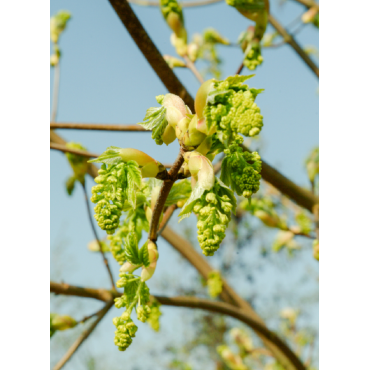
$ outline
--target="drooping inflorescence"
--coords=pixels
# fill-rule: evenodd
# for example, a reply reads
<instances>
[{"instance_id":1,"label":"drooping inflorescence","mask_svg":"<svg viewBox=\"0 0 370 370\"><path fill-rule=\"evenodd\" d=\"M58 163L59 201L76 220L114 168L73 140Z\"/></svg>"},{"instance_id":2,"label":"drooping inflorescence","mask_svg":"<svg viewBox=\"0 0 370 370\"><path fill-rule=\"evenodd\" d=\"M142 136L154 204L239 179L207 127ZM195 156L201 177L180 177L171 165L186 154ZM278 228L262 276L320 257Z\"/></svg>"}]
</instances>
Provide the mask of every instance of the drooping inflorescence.
<instances>
[{"instance_id":1,"label":"drooping inflorescence","mask_svg":"<svg viewBox=\"0 0 370 370\"><path fill-rule=\"evenodd\" d=\"M229 146L229 148L224 150L225 156L222 163L221 178L224 183L229 186L235 191L237 195L248 198L259 190L259 185L261 177L260 173L262 168L261 158L257 152L250 153L244 150L240 147L240 143L244 140L238 138Z\"/></svg>"}]
</instances>

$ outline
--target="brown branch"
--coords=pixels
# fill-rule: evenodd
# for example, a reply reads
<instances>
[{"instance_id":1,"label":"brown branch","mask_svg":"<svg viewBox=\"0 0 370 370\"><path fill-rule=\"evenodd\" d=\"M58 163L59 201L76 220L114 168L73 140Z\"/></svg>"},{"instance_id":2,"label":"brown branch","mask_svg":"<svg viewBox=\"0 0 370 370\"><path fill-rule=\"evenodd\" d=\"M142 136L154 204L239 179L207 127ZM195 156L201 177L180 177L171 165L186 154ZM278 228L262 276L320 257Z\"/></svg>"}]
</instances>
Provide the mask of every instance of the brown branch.
<instances>
[{"instance_id":1,"label":"brown branch","mask_svg":"<svg viewBox=\"0 0 370 370\"><path fill-rule=\"evenodd\" d=\"M199 72L195 66L195 64L185 55L183 57L186 63L186 67L190 70L201 84L205 81L204 80L202 76Z\"/></svg>"},{"instance_id":2,"label":"brown branch","mask_svg":"<svg viewBox=\"0 0 370 370\"><path fill-rule=\"evenodd\" d=\"M85 184L82 184L84 194L85 202L88 214L90 225L97 243L99 247L99 251L102 257L103 261L104 264L107 270L112 287L113 290L116 290L115 284L112 273L110 268L109 263L103 251L103 248L99 238L96 231L93 219L89 205L89 200Z\"/></svg>"},{"instance_id":3,"label":"brown branch","mask_svg":"<svg viewBox=\"0 0 370 370\"><path fill-rule=\"evenodd\" d=\"M200 0L202 1L198 1L190 2L192 1L186 2L180 2L180 4L182 8L191 7L196 7L205 6L218 3L224 0ZM155 7L159 7L160 3L156 1L136 0L128 0L128 2L134 4L142 6Z\"/></svg>"},{"instance_id":4,"label":"brown branch","mask_svg":"<svg viewBox=\"0 0 370 370\"><path fill-rule=\"evenodd\" d=\"M319 4L314 1L308 0L294 0L297 2L307 7L308 8L314 7L319 8Z\"/></svg>"},{"instance_id":5,"label":"brown branch","mask_svg":"<svg viewBox=\"0 0 370 370\"><path fill-rule=\"evenodd\" d=\"M50 122L50 129L67 129L88 130L92 130L115 131L122 131L147 132L151 132L150 130L146 130L139 125L117 124L114 125L110 124L101 124L79 123L62 123Z\"/></svg>"},{"instance_id":6,"label":"brown branch","mask_svg":"<svg viewBox=\"0 0 370 370\"><path fill-rule=\"evenodd\" d=\"M194 106L194 101L193 99L169 66L147 33L131 8L127 0L109 0L112 6L129 33L149 63L168 90L168 91L181 97L189 108L193 110Z\"/></svg>"},{"instance_id":7,"label":"brown branch","mask_svg":"<svg viewBox=\"0 0 370 370\"><path fill-rule=\"evenodd\" d=\"M176 160L171 168L168 173L168 179L164 181L161 187L158 198L154 207L154 208L151 220L149 234L148 239L156 243L158 228L159 224L161 215L167 198L171 189L177 178L178 173L184 161L183 155L184 151L181 146L178 156Z\"/></svg>"},{"instance_id":8,"label":"brown branch","mask_svg":"<svg viewBox=\"0 0 370 370\"><path fill-rule=\"evenodd\" d=\"M168 226L162 232L161 236L175 248L198 272L204 279L208 279L209 274L213 269L208 263L193 247L190 243L174 231ZM263 325L265 325L264 322L247 302L240 297L228 284L224 279L223 282L223 289L220 295L220 297L223 301L231 304L239 308L253 319ZM269 342L267 338L261 337L264 343L271 351L278 360L288 369L296 369L296 367L287 359L285 354L271 342Z\"/></svg>"},{"instance_id":9,"label":"brown branch","mask_svg":"<svg viewBox=\"0 0 370 370\"><path fill-rule=\"evenodd\" d=\"M92 153L86 151L69 148L62 144L58 144L50 142L50 149L52 149L64 152L65 153L70 153L78 155L85 157L92 158L96 158L100 155Z\"/></svg>"},{"instance_id":10,"label":"brown branch","mask_svg":"<svg viewBox=\"0 0 370 370\"><path fill-rule=\"evenodd\" d=\"M54 84L52 102L52 107L51 120L54 121L56 120L58 106L58 102L59 98L58 99L59 94L60 76L60 60L54 67Z\"/></svg>"},{"instance_id":11,"label":"brown branch","mask_svg":"<svg viewBox=\"0 0 370 370\"><path fill-rule=\"evenodd\" d=\"M309 56L307 54L295 40L292 35L290 35L280 23L270 14L269 15L269 22L284 39L296 52L306 64L315 74L319 79L319 69Z\"/></svg>"},{"instance_id":12,"label":"brown branch","mask_svg":"<svg viewBox=\"0 0 370 370\"><path fill-rule=\"evenodd\" d=\"M173 214L176 209L178 208L176 204L172 204L174 205L169 206L165 212L161 223L159 227L159 229L157 235L160 236L163 230L164 230Z\"/></svg>"},{"instance_id":13,"label":"brown branch","mask_svg":"<svg viewBox=\"0 0 370 370\"><path fill-rule=\"evenodd\" d=\"M242 61L241 63L237 70L235 74L238 75L241 73L244 67L244 63Z\"/></svg>"},{"instance_id":14,"label":"brown branch","mask_svg":"<svg viewBox=\"0 0 370 370\"><path fill-rule=\"evenodd\" d=\"M296 370L305 370L304 366L298 358L285 343L275 333L271 331L263 324L244 311L227 303L208 300L195 297L174 297L152 296L152 299L154 299L163 305L179 307L183 307L203 309L220 314L224 314L237 319L241 321L253 329L257 333L264 338L267 339L282 351L291 362ZM50 286L50 291L59 294L63 291L68 295L72 295L79 296L79 293L84 290L90 292L81 296L85 297L89 294L89 298L93 298L101 300L101 290L87 288L83 288L71 286L67 290L63 287L59 287L60 284L51 281ZM110 297L107 302L112 302L112 298L120 296L122 294L106 291L106 297ZM96 296L93 292L96 291Z\"/></svg>"},{"instance_id":15,"label":"brown branch","mask_svg":"<svg viewBox=\"0 0 370 370\"><path fill-rule=\"evenodd\" d=\"M67 362L78 349L85 339L87 339L89 336L106 314L113 305L113 300L107 302L104 308L98 313L97 318L78 338L68 350L58 363L54 366L53 370L60 370Z\"/></svg>"}]
</instances>

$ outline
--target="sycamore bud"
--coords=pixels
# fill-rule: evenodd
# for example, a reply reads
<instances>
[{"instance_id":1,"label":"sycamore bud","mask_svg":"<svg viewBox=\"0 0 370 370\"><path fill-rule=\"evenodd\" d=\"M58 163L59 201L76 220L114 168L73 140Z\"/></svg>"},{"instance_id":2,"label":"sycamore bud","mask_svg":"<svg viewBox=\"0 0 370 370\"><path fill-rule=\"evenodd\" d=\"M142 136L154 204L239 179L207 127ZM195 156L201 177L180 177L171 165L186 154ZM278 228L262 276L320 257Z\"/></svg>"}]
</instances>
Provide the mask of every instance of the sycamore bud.
<instances>
[{"instance_id":1,"label":"sycamore bud","mask_svg":"<svg viewBox=\"0 0 370 370\"><path fill-rule=\"evenodd\" d=\"M140 266L129 263L131 262L126 261L121 267L119 271L121 272L119 273L124 273L128 272L130 273L132 272Z\"/></svg>"},{"instance_id":2,"label":"sycamore bud","mask_svg":"<svg viewBox=\"0 0 370 370\"><path fill-rule=\"evenodd\" d=\"M319 10L319 8L317 7L311 7L309 10L302 15L301 19L303 23L308 23L313 22L315 17Z\"/></svg>"},{"instance_id":3,"label":"sycamore bud","mask_svg":"<svg viewBox=\"0 0 370 370\"><path fill-rule=\"evenodd\" d=\"M146 218L149 223L150 224L152 217L152 209L150 207L146 207L145 214L146 214Z\"/></svg>"},{"instance_id":4,"label":"sycamore bud","mask_svg":"<svg viewBox=\"0 0 370 370\"><path fill-rule=\"evenodd\" d=\"M280 314L281 318L288 320L293 326L299 314L299 311L294 309L290 307L287 307L282 310L281 310Z\"/></svg>"},{"instance_id":5,"label":"sycamore bud","mask_svg":"<svg viewBox=\"0 0 370 370\"><path fill-rule=\"evenodd\" d=\"M193 42L188 45L188 47L187 52L190 60L193 62L195 62L198 57L199 49L199 45L197 43Z\"/></svg>"},{"instance_id":6,"label":"sycamore bud","mask_svg":"<svg viewBox=\"0 0 370 370\"><path fill-rule=\"evenodd\" d=\"M52 54L50 58L50 65L52 66L56 66L59 62L59 56L56 54Z\"/></svg>"},{"instance_id":7,"label":"sycamore bud","mask_svg":"<svg viewBox=\"0 0 370 370\"><path fill-rule=\"evenodd\" d=\"M163 57L169 66L169 67L173 69L174 68L185 68L186 66L186 64L181 60L175 57L168 55L163 55Z\"/></svg>"},{"instance_id":8,"label":"sycamore bud","mask_svg":"<svg viewBox=\"0 0 370 370\"><path fill-rule=\"evenodd\" d=\"M170 125L168 125L165 130L162 136L162 139L165 144L168 145L173 142L176 138L176 133L174 128Z\"/></svg>"},{"instance_id":9,"label":"sycamore bud","mask_svg":"<svg viewBox=\"0 0 370 370\"><path fill-rule=\"evenodd\" d=\"M207 99L208 94L213 87L214 79L210 79L210 80L204 82L199 88L196 95L194 104L195 110L196 113L200 121L204 116L203 112L206 105Z\"/></svg>"},{"instance_id":10,"label":"sycamore bud","mask_svg":"<svg viewBox=\"0 0 370 370\"><path fill-rule=\"evenodd\" d=\"M189 170L191 174L198 182L201 187L207 190L212 189L215 181L214 171L213 166L209 159L197 152L194 151L192 152L185 153L184 158L186 162L187 162L189 166Z\"/></svg>"},{"instance_id":11,"label":"sycamore bud","mask_svg":"<svg viewBox=\"0 0 370 370\"><path fill-rule=\"evenodd\" d=\"M207 136L197 148L197 152L205 156L206 156L210 149L211 149L212 143L212 138L211 136ZM211 161L212 163L212 160Z\"/></svg>"},{"instance_id":12,"label":"sycamore bud","mask_svg":"<svg viewBox=\"0 0 370 370\"><path fill-rule=\"evenodd\" d=\"M175 47L177 53L181 56L185 56L187 53L187 47L186 38L179 37L174 33L170 36L170 40L171 44Z\"/></svg>"},{"instance_id":13,"label":"sycamore bud","mask_svg":"<svg viewBox=\"0 0 370 370\"><path fill-rule=\"evenodd\" d=\"M157 262L159 256L155 242L149 241L148 244L149 259L150 263L148 267L144 267L142 268L141 277L141 281L144 282L148 280L152 277L154 273L156 268Z\"/></svg>"},{"instance_id":14,"label":"sycamore bud","mask_svg":"<svg viewBox=\"0 0 370 370\"><path fill-rule=\"evenodd\" d=\"M51 321L51 326L52 324L53 329L58 330L64 330L72 328L76 326L78 322L71 317L66 315L54 315Z\"/></svg>"},{"instance_id":15,"label":"sycamore bud","mask_svg":"<svg viewBox=\"0 0 370 370\"><path fill-rule=\"evenodd\" d=\"M238 328L233 328L230 332L230 334L233 339L239 346L243 347L246 351L250 351L253 349L253 345L252 340L245 332Z\"/></svg>"},{"instance_id":16,"label":"sycamore bud","mask_svg":"<svg viewBox=\"0 0 370 370\"><path fill-rule=\"evenodd\" d=\"M260 219L266 226L273 227L278 227L279 223L279 220L275 217L271 216L270 214L263 210L256 210L254 213L254 215Z\"/></svg>"},{"instance_id":17,"label":"sycamore bud","mask_svg":"<svg viewBox=\"0 0 370 370\"><path fill-rule=\"evenodd\" d=\"M189 114L188 110L184 102L181 98L176 95L172 94L166 94L163 99L162 104L166 109L166 119L171 126L175 129L180 120L184 118L187 114Z\"/></svg>"},{"instance_id":18,"label":"sycamore bud","mask_svg":"<svg viewBox=\"0 0 370 370\"><path fill-rule=\"evenodd\" d=\"M197 122L198 120L197 115L194 115L192 119L189 124L188 130L187 131L184 135L183 142L186 146L193 147L198 146L206 137L206 135L201 132L197 130Z\"/></svg>"}]
</instances>

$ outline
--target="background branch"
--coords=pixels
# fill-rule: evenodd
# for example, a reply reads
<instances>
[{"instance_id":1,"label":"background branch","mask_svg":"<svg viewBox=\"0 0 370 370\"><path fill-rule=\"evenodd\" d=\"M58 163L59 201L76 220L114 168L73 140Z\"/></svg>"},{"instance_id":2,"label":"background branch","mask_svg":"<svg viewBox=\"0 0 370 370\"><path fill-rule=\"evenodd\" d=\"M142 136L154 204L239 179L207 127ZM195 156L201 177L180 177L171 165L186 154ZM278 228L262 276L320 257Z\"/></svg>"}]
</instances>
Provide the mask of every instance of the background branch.
<instances>
[{"instance_id":1,"label":"background branch","mask_svg":"<svg viewBox=\"0 0 370 370\"><path fill-rule=\"evenodd\" d=\"M221 2L222 0L203 0L199 1L179 2L182 8L191 7L196 7L205 6ZM128 0L128 2L134 4L142 6L146 6L157 7L160 5L158 1L154 1L136 0Z\"/></svg>"},{"instance_id":2,"label":"background branch","mask_svg":"<svg viewBox=\"0 0 370 370\"><path fill-rule=\"evenodd\" d=\"M58 363L54 366L53 370L60 370L67 362L77 350L84 341L86 339L87 339L92 332L103 318L105 315L113 305L113 300L109 300L106 304L104 308L97 314L97 319L90 325L88 329L83 332L68 350Z\"/></svg>"},{"instance_id":3,"label":"background branch","mask_svg":"<svg viewBox=\"0 0 370 370\"><path fill-rule=\"evenodd\" d=\"M52 106L51 121L55 121L56 119L58 106L58 102L59 98L58 99L59 94L60 68L59 61L54 67L54 85L53 89Z\"/></svg>"},{"instance_id":4,"label":"background branch","mask_svg":"<svg viewBox=\"0 0 370 370\"><path fill-rule=\"evenodd\" d=\"M66 129L89 130L95 130L118 131L132 131L151 132L136 124L132 125L126 124L120 124L122 125L117 124L111 125L113 124L101 124L79 123L62 123L50 122L50 129Z\"/></svg>"},{"instance_id":5,"label":"background branch","mask_svg":"<svg viewBox=\"0 0 370 370\"><path fill-rule=\"evenodd\" d=\"M303 364L287 345L273 332L242 310L227 303L208 300L195 297L175 297L153 296L151 297L162 305L178 307L184 307L202 309L221 314L227 315L241 321L250 327L263 338L267 339L282 351L291 362L296 370L306 370ZM84 288L69 286L68 293L66 292L65 288L59 288L60 283L50 282L50 292L59 294L63 291L67 293L67 295L78 295ZM98 289L95 296L94 294L94 289L88 288L91 298L102 300L100 292ZM111 304L113 297L117 297L121 295L120 293L107 292L107 298L110 293L110 299L108 302Z\"/></svg>"},{"instance_id":6,"label":"background branch","mask_svg":"<svg viewBox=\"0 0 370 370\"><path fill-rule=\"evenodd\" d=\"M295 40L293 36L287 32L283 26L270 14L269 15L269 22L283 38L296 52L300 57L306 64L315 74L319 79L319 69L317 66L307 54Z\"/></svg>"}]
</instances>

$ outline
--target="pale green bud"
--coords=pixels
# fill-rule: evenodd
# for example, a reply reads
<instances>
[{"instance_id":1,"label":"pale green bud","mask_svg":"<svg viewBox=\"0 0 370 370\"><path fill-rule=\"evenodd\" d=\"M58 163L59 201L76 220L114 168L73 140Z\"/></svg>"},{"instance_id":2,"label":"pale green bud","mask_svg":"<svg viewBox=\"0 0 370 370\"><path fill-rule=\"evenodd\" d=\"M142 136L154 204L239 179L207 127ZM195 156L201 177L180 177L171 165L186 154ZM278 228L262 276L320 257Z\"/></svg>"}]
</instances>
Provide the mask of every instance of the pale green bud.
<instances>
[{"instance_id":1,"label":"pale green bud","mask_svg":"<svg viewBox=\"0 0 370 370\"><path fill-rule=\"evenodd\" d=\"M206 103L209 91L213 88L215 79L211 79L209 80L204 82L199 88L196 95L194 104L195 110L196 113L199 119L205 118L203 112L206 105Z\"/></svg>"},{"instance_id":2,"label":"pale green bud","mask_svg":"<svg viewBox=\"0 0 370 370\"><path fill-rule=\"evenodd\" d=\"M126 261L121 267L119 271L122 273L126 273L127 272L131 273L132 272L139 267L139 265L135 265L130 263L131 262Z\"/></svg>"},{"instance_id":3,"label":"pale green bud","mask_svg":"<svg viewBox=\"0 0 370 370\"><path fill-rule=\"evenodd\" d=\"M218 200L217 202L217 198L215 194L213 193L208 193L206 196L206 201L209 203L217 204Z\"/></svg>"},{"instance_id":4,"label":"pale green bud","mask_svg":"<svg viewBox=\"0 0 370 370\"><path fill-rule=\"evenodd\" d=\"M174 68L185 68L186 66L186 64L181 60L175 57L168 55L163 55L163 57L169 66L169 67L173 69Z\"/></svg>"},{"instance_id":5,"label":"pale green bud","mask_svg":"<svg viewBox=\"0 0 370 370\"><path fill-rule=\"evenodd\" d=\"M126 321L130 319L130 313L126 311L121 315L121 319L124 321Z\"/></svg>"},{"instance_id":6,"label":"pale green bud","mask_svg":"<svg viewBox=\"0 0 370 370\"><path fill-rule=\"evenodd\" d=\"M77 325L77 321L75 320L71 317L67 315L57 315L59 314L55 315L54 316L51 321L51 326L52 324L53 329L58 330L66 330L74 327Z\"/></svg>"}]
</instances>

